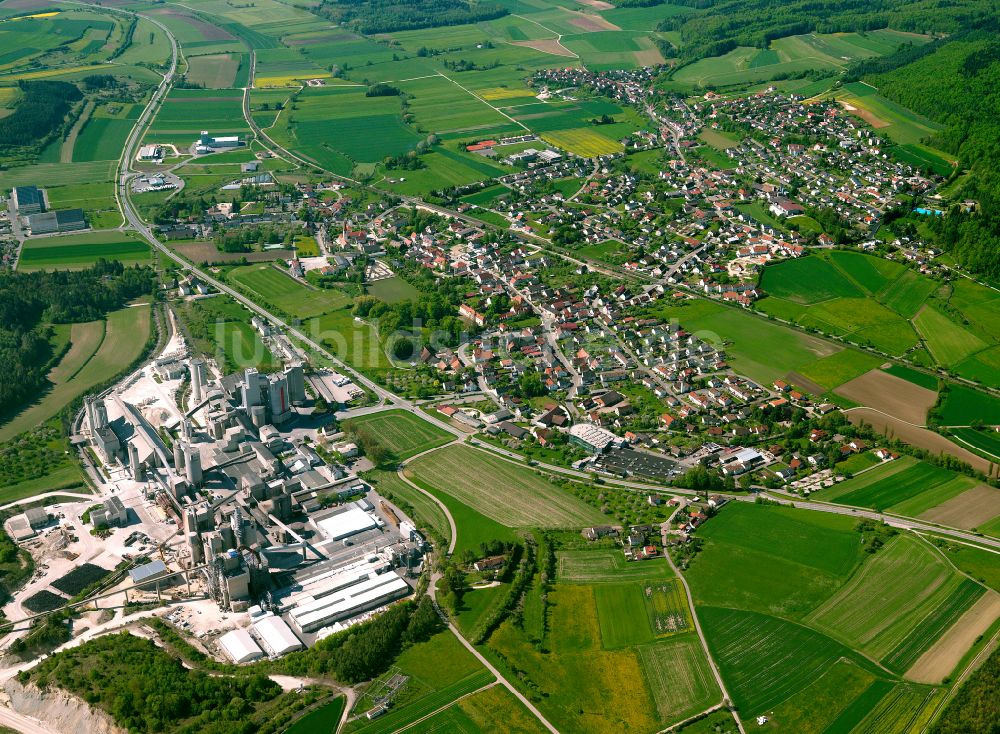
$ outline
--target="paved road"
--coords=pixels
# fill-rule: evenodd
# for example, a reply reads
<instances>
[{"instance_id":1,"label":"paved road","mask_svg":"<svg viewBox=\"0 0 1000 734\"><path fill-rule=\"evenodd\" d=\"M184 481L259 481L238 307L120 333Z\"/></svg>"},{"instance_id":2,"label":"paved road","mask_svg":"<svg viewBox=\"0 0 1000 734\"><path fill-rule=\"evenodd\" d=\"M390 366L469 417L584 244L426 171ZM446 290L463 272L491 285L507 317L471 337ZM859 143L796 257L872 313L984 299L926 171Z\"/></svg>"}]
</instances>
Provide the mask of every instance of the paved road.
<instances>
[{"instance_id":1,"label":"paved road","mask_svg":"<svg viewBox=\"0 0 1000 734\"><path fill-rule=\"evenodd\" d=\"M100 499L99 495L91 494L86 494L70 491L57 491L59 490L40 494L14 501L4 505L0 506L0 511L25 504L33 503L40 499L46 499L52 497L66 497L84 500L92 499L96 501Z\"/></svg>"}]
</instances>

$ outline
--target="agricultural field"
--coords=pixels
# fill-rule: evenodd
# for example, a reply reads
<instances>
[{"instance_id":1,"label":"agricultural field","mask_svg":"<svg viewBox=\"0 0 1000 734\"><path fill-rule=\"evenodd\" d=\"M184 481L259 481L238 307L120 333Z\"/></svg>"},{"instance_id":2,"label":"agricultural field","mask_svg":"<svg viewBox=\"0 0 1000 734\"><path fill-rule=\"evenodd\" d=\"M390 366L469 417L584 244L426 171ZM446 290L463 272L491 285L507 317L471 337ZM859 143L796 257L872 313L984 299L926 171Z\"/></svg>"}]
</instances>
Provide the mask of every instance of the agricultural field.
<instances>
[{"instance_id":1,"label":"agricultural field","mask_svg":"<svg viewBox=\"0 0 1000 734\"><path fill-rule=\"evenodd\" d=\"M804 626L768 615L735 609L705 606L697 609L709 642L709 646L742 716L751 717L768 711L808 686L817 678L825 674L840 660L848 661L866 671L873 672L873 664L835 640ZM849 691L830 691L840 708L850 703Z\"/></svg>"},{"instance_id":2,"label":"agricultural field","mask_svg":"<svg viewBox=\"0 0 1000 734\"><path fill-rule=\"evenodd\" d=\"M53 387L40 396L37 402L23 410L0 428L0 441L4 441L48 419L95 385L102 383L123 370L140 356L149 336L151 325L151 314L148 304L115 311L109 314L106 322L93 322L71 332L71 348L47 376Z\"/></svg>"},{"instance_id":3,"label":"agricultural field","mask_svg":"<svg viewBox=\"0 0 1000 734\"><path fill-rule=\"evenodd\" d=\"M125 141L141 111L141 105L105 104L95 108L79 133L72 150L72 158L73 162L108 161L116 160L121 156Z\"/></svg>"},{"instance_id":4,"label":"agricultural field","mask_svg":"<svg viewBox=\"0 0 1000 734\"><path fill-rule=\"evenodd\" d=\"M99 259L116 260L128 265L149 262L150 251L147 243L134 234L114 231L48 237L32 238L25 241L18 267L22 271L49 269L82 269L90 267Z\"/></svg>"},{"instance_id":5,"label":"agricultural field","mask_svg":"<svg viewBox=\"0 0 1000 734\"><path fill-rule=\"evenodd\" d=\"M274 125L268 132L276 141L335 173L349 176L358 164L366 165L370 170L387 156L402 155L412 149L421 138L419 133L403 123L400 97L365 97L365 87L357 86L305 88L296 96L294 105L287 105L278 116Z\"/></svg>"},{"instance_id":6,"label":"agricultural field","mask_svg":"<svg viewBox=\"0 0 1000 734\"><path fill-rule=\"evenodd\" d=\"M835 393L859 405L864 405L916 425L925 425L928 412L936 403L938 396L936 389L929 389L887 371L874 369L836 388ZM931 378L931 383L936 387L936 380ZM924 373L914 373L922 376Z\"/></svg>"},{"instance_id":7,"label":"agricultural field","mask_svg":"<svg viewBox=\"0 0 1000 734\"><path fill-rule=\"evenodd\" d=\"M342 424L346 431L363 430L375 436L400 460L405 460L415 455L443 445L451 441L453 437L441 429L409 412L400 410L389 410L352 419Z\"/></svg>"},{"instance_id":8,"label":"agricultural field","mask_svg":"<svg viewBox=\"0 0 1000 734\"><path fill-rule=\"evenodd\" d=\"M264 301L295 317L304 319L320 315L344 307L350 300L349 296L341 290L313 288L298 281L268 264L257 264L234 268L227 275L228 280L256 294Z\"/></svg>"},{"instance_id":9,"label":"agricultural field","mask_svg":"<svg viewBox=\"0 0 1000 734\"><path fill-rule=\"evenodd\" d=\"M665 563L655 560L640 564L628 563L621 552L616 549L561 550L557 552L557 574L561 583L579 583L618 582L632 579L637 581L658 576L671 576L670 568Z\"/></svg>"},{"instance_id":10,"label":"agricultural field","mask_svg":"<svg viewBox=\"0 0 1000 734\"><path fill-rule=\"evenodd\" d=\"M947 390L942 393L941 404L934 409L940 423L947 426L967 426L979 421L987 425L995 425L1000 424L1000 400L993 396L962 385L949 385Z\"/></svg>"},{"instance_id":11,"label":"agricultural field","mask_svg":"<svg viewBox=\"0 0 1000 734\"><path fill-rule=\"evenodd\" d=\"M495 679L458 641L450 632L444 631L427 641L408 648L399 655L392 669L367 685L352 711L362 716L348 724L344 731L353 733L378 734L393 732L414 722L459 698L490 684ZM406 686L396 694L391 712L374 720L367 720L363 714L373 706L373 698L384 691L385 682L397 673L409 676Z\"/></svg>"},{"instance_id":12,"label":"agricultural field","mask_svg":"<svg viewBox=\"0 0 1000 734\"><path fill-rule=\"evenodd\" d=\"M552 653L540 653L525 631L506 620L489 638L487 655L502 656L502 669L514 666L522 672L518 678L533 691L542 695L536 705L560 730L588 732L623 731L653 731L713 705L720 698L697 637L688 634L610 651L602 645L602 631L610 624L629 621L626 610L603 607L597 596L605 585L557 584L548 595L550 624L545 634L545 643Z\"/></svg>"},{"instance_id":13,"label":"agricultural field","mask_svg":"<svg viewBox=\"0 0 1000 734\"><path fill-rule=\"evenodd\" d=\"M146 142L172 143L180 150L186 150L195 142L202 130L207 130L209 134L218 136L247 134L248 127L242 113L242 90L180 89L174 88L168 94L156 115L146 135Z\"/></svg>"},{"instance_id":14,"label":"agricultural field","mask_svg":"<svg viewBox=\"0 0 1000 734\"><path fill-rule=\"evenodd\" d=\"M978 483L975 479L908 457L903 457L894 461L883 464L861 475L819 493L819 498L841 504L871 508L913 517L919 516L975 487Z\"/></svg>"},{"instance_id":15,"label":"agricultural field","mask_svg":"<svg viewBox=\"0 0 1000 734\"><path fill-rule=\"evenodd\" d=\"M728 606L791 618L799 618L813 609L844 583L863 558L852 518L776 507L732 503L698 532L705 542L704 548L686 573L697 606Z\"/></svg>"},{"instance_id":16,"label":"agricultural field","mask_svg":"<svg viewBox=\"0 0 1000 734\"><path fill-rule=\"evenodd\" d=\"M361 371L372 371L377 372L386 370L391 366L379 338L377 329L370 324L354 317L348 307L326 313L318 318L310 319L306 324L306 331L310 337L322 343L324 347L340 359Z\"/></svg>"},{"instance_id":17,"label":"agricultural field","mask_svg":"<svg viewBox=\"0 0 1000 734\"><path fill-rule=\"evenodd\" d=\"M496 685L488 689L458 700L452 705L406 730L415 734L428 734L444 732L465 732L473 734L492 730L498 722L503 722L504 731L513 734L543 734L547 731L542 725L507 689L500 685Z\"/></svg>"},{"instance_id":18,"label":"agricultural field","mask_svg":"<svg viewBox=\"0 0 1000 734\"><path fill-rule=\"evenodd\" d=\"M955 572L941 556L922 541L910 536L896 536L882 549L867 560L851 580L806 618L807 623L882 661L888 668L899 673L905 672L921 653L982 594L983 588Z\"/></svg>"},{"instance_id":19,"label":"agricultural field","mask_svg":"<svg viewBox=\"0 0 1000 734\"><path fill-rule=\"evenodd\" d=\"M865 33L810 34L784 37L773 41L769 49L739 47L722 56L706 58L681 68L673 77L675 81L696 87L745 85L770 80L779 76L811 70L835 73L842 70L854 60L889 54L905 43L925 43L931 38L884 29Z\"/></svg>"},{"instance_id":20,"label":"agricultural field","mask_svg":"<svg viewBox=\"0 0 1000 734\"><path fill-rule=\"evenodd\" d=\"M189 83L199 85L207 89L225 89L239 86L236 82L242 67L247 66L249 62L247 55L232 53L210 54L195 56L188 59L189 67L185 75L186 79Z\"/></svg>"},{"instance_id":21,"label":"agricultural field","mask_svg":"<svg viewBox=\"0 0 1000 734\"><path fill-rule=\"evenodd\" d=\"M994 431L982 430L978 430L971 428L954 428L950 432L955 439L961 443L974 448L1000 462L1000 436Z\"/></svg>"},{"instance_id":22,"label":"agricultural field","mask_svg":"<svg viewBox=\"0 0 1000 734\"><path fill-rule=\"evenodd\" d=\"M407 475L450 495L498 523L512 527L581 527L590 523L599 523L602 517L600 513L549 481L538 476L527 468L494 456L486 452L463 446L449 446L419 458L410 464L406 470ZM488 485L481 481L486 475L491 481Z\"/></svg>"}]
</instances>

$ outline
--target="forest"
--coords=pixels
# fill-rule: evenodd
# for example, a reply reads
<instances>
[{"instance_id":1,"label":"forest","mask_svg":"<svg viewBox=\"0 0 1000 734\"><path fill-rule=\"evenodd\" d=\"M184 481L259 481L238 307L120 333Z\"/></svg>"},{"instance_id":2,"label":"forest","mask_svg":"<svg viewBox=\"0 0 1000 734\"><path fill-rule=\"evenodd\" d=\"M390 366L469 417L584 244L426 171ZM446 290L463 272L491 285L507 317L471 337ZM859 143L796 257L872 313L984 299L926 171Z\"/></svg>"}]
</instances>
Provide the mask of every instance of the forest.
<instances>
[{"instance_id":1,"label":"forest","mask_svg":"<svg viewBox=\"0 0 1000 734\"><path fill-rule=\"evenodd\" d=\"M77 86L68 82L43 80L31 81L21 80L18 85L22 96L11 115L0 119L0 147L6 148L31 146L44 139L60 127L73 103L82 99L82 94Z\"/></svg>"},{"instance_id":2,"label":"forest","mask_svg":"<svg viewBox=\"0 0 1000 734\"><path fill-rule=\"evenodd\" d=\"M972 203L966 207L955 206L946 217L935 218L927 224L937 242L952 254L963 267L993 279L1000 278L1000 125L1000 41L996 40L1000 24L995 20L984 28L964 33L927 55L890 71L868 75L865 80L879 88L881 94L946 126L929 141L934 146L956 155L971 172L956 191L958 197Z\"/></svg>"},{"instance_id":3,"label":"forest","mask_svg":"<svg viewBox=\"0 0 1000 734\"><path fill-rule=\"evenodd\" d=\"M20 673L19 680L23 683L31 682L41 688L56 686L77 695L112 716L119 725L131 732L199 732L203 734L250 734L261 730L255 715L260 704L274 700L282 693L280 687L261 673L235 677L214 676L186 668L180 659L159 648L151 641L124 632L100 637L46 659L29 673Z\"/></svg>"},{"instance_id":4,"label":"forest","mask_svg":"<svg viewBox=\"0 0 1000 734\"><path fill-rule=\"evenodd\" d=\"M456 25L492 20L508 14L506 9L495 3L458 0L415 0L409 3L398 0L336 0L332 2L325 2L315 11L332 20L366 34L384 33L423 28Z\"/></svg>"},{"instance_id":5,"label":"forest","mask_svg":"<svg viewBox=\"0 0 1000 734\"><path fill-rule=\"evenodd\" d=\"M82 322L103 319L108 312L120 308L134 298L151 292L155 275L153 269L146 267L125 268L120 262L99 260L91 269L79 271L0 272L0 373L5 376L0 382L0 413L10 409L44 386L50 357L50 324Z\"/></svg>"},{"instance_id":6,"label":"forest","mask_svg":"<svg viewBox=\"0 0 1000 734\"><path fill-rule=\"evenodd\" d=\"M945 709L941 716L931 729L931 734L967 734L971 732L995 733L1000 719L1000 651L995 650L985 663L971 675Z\"/></svg>"},{"instance_id":7,"label":"forest","mask_svg":"<svg viewBox=\"0 0 1000 734\"><path fill-rule=\"evenodd\" d=\"M679 31L681 38L681 59L691 60L725 53L738 46L766 47L774 39L805 33L861 32L890 27L897 30L921 33L948 34L967 28L980 26L982 22L995 16L996 8L992 0L957 0L947 3L930 0L798 0L675 0L673 4L695 8L701 11L691 14L670 16L659 24L660 31Z\"/></svg>"}]
</instances>

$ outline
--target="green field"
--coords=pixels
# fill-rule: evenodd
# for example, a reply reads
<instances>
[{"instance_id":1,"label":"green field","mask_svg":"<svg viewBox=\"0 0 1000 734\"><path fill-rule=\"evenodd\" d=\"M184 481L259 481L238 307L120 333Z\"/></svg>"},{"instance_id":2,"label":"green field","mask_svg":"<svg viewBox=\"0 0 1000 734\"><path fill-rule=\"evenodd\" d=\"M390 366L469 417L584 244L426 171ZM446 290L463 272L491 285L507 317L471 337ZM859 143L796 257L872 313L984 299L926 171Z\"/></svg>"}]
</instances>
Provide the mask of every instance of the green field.
<instances>
[{"instance_id":1,"label":"green field","mask_svg":"<svg viewBox=\"0 0 1000 734\"><path fill-rule=\"evenodd\" d=\"M940 407L936 409L941 424L951 426L966 426L980 420L987 425L995 425L1000 424L1000 399L993 396L962 385L950 385L948 391L943 395Z\"/></svg>"},{"instance_id":2,"label":"green field","mask_svg":"<svg viewBox=\"0 0 1000 734\"><path fill-rule=\"evenodd\" d=\"M842 659L851 661L865 669L872 669L869 662L832 638L800 625L763 614L733 609L705 606L697 610L706 632L710 648L742 717L749 717L768 711L804 688Z\"/></svg>"},{"instance_id":3,"label":"green field","mask_svg":"<svg viewBox=\"0 0 1000 734\"><path fill-rule=\"evenodd\" d=\"M444 732L454 732L462 734L477 734L491 731L497 722L503 722L504 731L513 734L543 734L547 731L537 719L503 686L498 685L457 701L453 705L408 729L406 731L413 734L440 734Z\"/></svg>"},{"instance_id":4,"label":"green field","mask_svg":"<svg viewBox=\"0 0 1000 734\"><path fill-rule=\"evenodd\" d=\"M367 284L366 289L369 294L388 303L396 303L415 300L420 296L420 291L402 278L398 276L377 281Z\"/></svg>"},{"instance_id":5,"label":"green field","mask_svg":"<svg viewBox=\"0 0 1000 734\"><path fill-rule=\"evenodd\" d=\"M512 527L578 527L601 522L601 514L556 485L537 475L527 468L482 451L463 446L449 446L417 459L408 466L407 474L448 494L499 523ZM490 483L483 483L482 477L490 477Z\"/></svg>"},{"instance_id":6,"label":"green field","mask_svg":"<svg viewBox=\"0 0 1000 734\"><path fill-rule=\"evenodd\" d=\"M763 311L806 327L847 338L852 341L893 354L902 354L916 344L918 335L908 320L917 313L937 286L935 282L900 265L864 254L846 251L834 251L784 262L765 268L760 284L771 297L759 301L758 307ZM948 321L946 329L960 329L957 324Z\"/></svg>"},{"instance_id":7,"label":"green field","mask_svg":"<svg viewBox=\"0 0 1000 734\"><path fill-rule=\"evenodd\" d=\"M852 579L807 618L808 623L878 659L884 659L889 668L900 667L907 668L946 628L933 625L926 618L935 616L940 605L957 605L962 598L962 611L978 596L958 590L963 580L942 558L922 541L909 536L898 536L866 561ZM946 608L944 615L953 621Z\"/></svg>"},{"instance_id":8,"label":"green field","mask_svg":"<svg viewBox=\"0 0 1000 734\"><path fill-rule=\"evenodd\" d=\"M304 319L316 316L341 308L350 301L349 295L340 290L314 288L306 285L268 264L257 264L234 268L226 277L232 282L258 295L264 301L295 317Z\"/></svg>"},{"instance_id":9,"label":"green field","mask_svg":"<svg viewBox=\"0 0 1000 734\"><path fill-rule=\"evenodd\" d=\"M984 587L969 579L963 579L954 591L927 614L920 622L882 661L887 668L900 674L905 673L932 644L938 638L959 620L962 615L971 608L986 591Z\"/></svg>"},{"instance_id":10,"label":"green field","mask_svg":"<svg viewBox=\"0 0 1000 734\"><path fill-rule=\"evenodd\" d=\"M425 642L410 646L401 653L390 671L366 686L351 711L362 716L346 725L345 731L377 734L393 732L449 704L457 698L489 684L496 679L458 641L449 631L443 631ZM384 682L398 672L410 678L396 697L391 711L382 717L369 721L362 715L374 705L373 698L383 690Z\"/></svg>"},{"instance_id":11,"label":"green field","mask_svg":"<svg viewBox=\"0 0 1000 734\"><path fill-rule=\"evenodd\" d=\"M352 419L344 423L344 429L348 431L357 430L369 432L391 451L400 460L405 460L415 455L443 445L454 439L450 434L428 422L406 411L400 410L389 410Z\"/></svg>"},{"instance_id":12,"label":"green field","mask_svg":"<svg viewBox=\"0 0 1000 734\"><path fill-rule=\"evenodd\" d=\"M743 503L731 503L718 516L698 531L706 545L686 574L697 606L730 606L793 618L807 614L845 582L862 559L858 536L851 531L855 522L852 518Z\"/></svg>"},{"instance_id":13,"label":"green field","mask_svg":"<svg viewBox=\"0 0 1000 734\"><path fill-rule=\"evenodd\" d=\"M340 721L346 701L341 695L332 701L324 704L295 720L293 724L285 730L285 734L320 734L336 728Z\"/></svg>"},{"instance_id":14,"label":"green field","mask_svg":"<svg viewBox=\"0 0 1000 734\"><path fill-rule=\"evenodd\" d=\"M969 428L953 428L951 433L960 443L971 446L980 451L1000 461L1000 435L995 431L986 431Z\"/></svg>"},{"instance_id":15,"label":"green field","mask_svg":"<svg viewBox=\"0 0 1000 734\"><path fill-rule=\"evenodd\" d=\"M710 343L719 345L727 355L727 359L736 371L764 384L769 384L776 379L785 379L791 370L801 372L819 360L841 351L843 347L793 329L758 318L742 310L729 308L717 303L701 300L692 300L681 303L659 303L649 314L666 319L676 318L687 331Z\"/></svg>"},{"instance_id":16,"label":"green field","mask_svg":"<svg viewBox=\"0 0 1000 734\"><path fill-rule=\"evenodd\" d=\"M940 365L949 366L957 364L973 353L986 348L987 344L973 333L950 320L945 314L933 307L926 306L913 320L931 354Z\"/></svg>"},{"instance_id":17,"label":"green field","mask_svg":"<svg viewBox=\"0 0 1000 734\"><path fill-rule=\"evenodd\" d=\"M911 516L916 516L974 486L977 480L956 474L946 469L905 457L879 467L838 485L830 493L821 493L823 499L841 504L878 509Z\"/></svg>"},{"instance_id":18,"label":"green field","mask_svg":"<svg viewBox=\"0 0 1000 734\"><path fill-rule=\"evenodd\" d=\"M83 269L92 266L98 259L117 260L126 265L149 262L150 256L149 246L136 235L117 231L107 231L49 237L33 238L25 241L17 269L24 271L47 269Z\"/></svg>"},{"instance_id":19,"label":"green field","mask_svg":"<svg viewBox=\"0 0 1000 734\"><path fill-rule=\"evenodd\" d=\"M174 88L168 94L156 115L146 137L147 141L174 143L180 149L186 149L194 142L202 130L207 130L211 136L244 135L249 130L242 113L242 100L243 94L241 90L206 89L184 89Z\"/></svg>"},{"instance_id":20,"label":"green field","mask_svg":"<svg viewBox=\"0 0 1000 734\"><path fill-rule=\"evenodd\" d=\"M618 582L631 579L639 580L661 576L668 577L672 575L669 566L663 561L654 559L643 563L630 563L625 560L622 552L618 550L595 549L591 550L561 550L557 552L557 575L562 583L581 583Z\"/></svg>"},{"instance_id":21,"label":"green field","mask_svg":"<svg viewBox=\"0 0 1000 734\"><path fill-rule=\"evenodd\" d=\"M0 441L4 441L50 418L95 385L103 383L126 368L140 355L149 335L151 323L151 314L148 304L124 309L110 313L104 328L101 321L90 327L73 330L73 338L78 337L83 344L78 350L73 344L61 361L53 368L48 377L53 386L41 395L36 403L24 409L0 428Z\"/></svg>"}]
</instances>

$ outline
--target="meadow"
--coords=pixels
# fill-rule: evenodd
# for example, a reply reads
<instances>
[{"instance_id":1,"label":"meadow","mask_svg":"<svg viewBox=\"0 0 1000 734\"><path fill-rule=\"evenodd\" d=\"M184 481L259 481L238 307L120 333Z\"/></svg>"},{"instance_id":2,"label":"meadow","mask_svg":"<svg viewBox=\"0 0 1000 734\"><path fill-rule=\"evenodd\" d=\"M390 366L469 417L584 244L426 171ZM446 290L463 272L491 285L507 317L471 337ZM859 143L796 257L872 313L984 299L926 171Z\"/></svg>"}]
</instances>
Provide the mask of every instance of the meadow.
<instances>
[{"instance_id":1,"label":"meadow","mask_svg":"<svg viewBox=\"0 0 1000 734\"><path fill-rule=\"evenodd\" d=\"M106 322L94 322L88 327L73 331L70 339L79 338L82 343L78 349L71 344L70 349L47 376L53 387L40 395L38 401L27 407L0 428L0 441L4 441L50 418L96 385L103 383L123 370L139 357L147 341L151 326L151 314L148 304L115 311L109 314Z\"/></svg>"},{"instance_id":2,"label":"meadow","mask_svg":"<svg viewBox=\"0 0 1000 734\"><path fill-rule=\"evenodd\" d=\"M808 377L810 367L844 349L836 344L754 316L746 312L705 300L694 299L678 303L659 303L648 312L660 318L676 318L686 330L704 340L721 347L736 371L764 384L769 384L776 379L785 379L792 370ZM851 371L837 376L836 383L845 382L857 376L856 369L852 367Z\"/></svg>"},{"instance_id":3,"label":"meadow","mask_svg":"<svg viewBox=\"0 0 1000 734\"><path fill-rule=\"evenodd\" d=\"M499 722L503 722L504 731L514 734L543 734L547 731L539 721L503 686L497 685L467 697L456 700L454 704L406 730L413 734L428 734L444 732L465 732L472 734L489 731Z\"/></svg>"},{"instance_id":4,"label":"meadow","mask_svg":"<svg viewBox=\"0 0 1000 734\"><path fill-rule=\"evenodd\" d=\"M350 301L350 297L342 291L334 289L321 289L307 286L268 264L257 264L234 268L228 274L226 279L256 294L266 302L295 317L304 319L316 316L341 308Z\"/></svg>"},{"instance_id":5,"label":"meadow","mask_svg":"<svg viewBox=\"0 0 1000 734\"><path fill-rule=\"evenodd\" d=\"M766 81L784 75L811 70L835 73L845 68L851 61L889 54L905 43L925 43L931 38L884 29L865 33L808 34L784 37L773 41L767 50L750 47L739 47L721 56L705 58L680 68L673 76L674 81L696 87L746 85Z\"/></svg>"},{"instance_id":6,"label":"meadow","mask_svg":"<svg viewBox=\"0 0 1000 734\"><path fill-rule=\"evenodd\" d=\"M489 639L486 653L508 673L513 665L520 673L514 678L539 697L535 703L559 730L587 732L624 731L652 731L709 707L718 701L719 695L697 638L692 635L681 635L665 640L613 650L605 649L601 643L601 628L622 620L602 618L605 613L622 614L621 609L601 610L595 598L595 588L584 585L558 583L548 594L550 624L545 634L545 645L552 653L540 652L526 631L506 620Z\"/></svg>"},{"instance_id":7,"label":"meadow","mask_svg":"<svg viewBox=\"0 0 1000 734\"><path fill-rule=\"evenodd\" d=\"M940 423L947 426L967 426L977 421L990 425L1000 424L1000 399L966 386L957 385L950 385L947 391L942 395L941 404L935 409Z\"/></svg>"},{"instance_id":8,"label":"meadow","mask_svg":"<svg viewBox=\"0 0 1000 734\"><path fill-rule=\"evenodd\" d=\"M526 468L484 452L464 446L448 446L416 459L406 468L406 474L452 496L497 522L512 527L576 527L601 522L601 514L564 490ZM482 476L492 478L489 484L482 483Z\"/></svg>"},{"instance_id":9,"label":"meadow","mask_svg":"<svg viewBox=\"0 0 1000 734\"><path fill-rule=\"evenodd\" d=\"M400 460L405 460L415 455L443 445L451 441L453 437L441 429L409 412L401 410L391 410L358 417L344 422L343 427L345 431L364 430L373 435Z\"/></svg>"},{"instance_id":10,"label":"meadow","mask_svg":"<svg viewBox=\"0 0 1000 734\"><path fill-rule=\"evenodd\" d=\"M50 237L34 238L25 241L17 269L24 271L47 269L82 269L92 266L98 259L117 260L126 265L149 262L150 251L147 243L134 234L115 231L110 231Z\"/></svg>"},{"instance_id":11,"label":"meadow","mask_svg":"<svg viewBox=\"0 0 1000 734\"><path fill-rule=\"evenodd\" d=\"M619 582L631 579L638 580L657 577L668 577L672 576L669 566L663 561L654 560L640 564L630 563L625 560L622 552L617 549L590 549L586 550L557 550L557 575L561 583L578 583Z\"/></svg>"}]
</instances>

